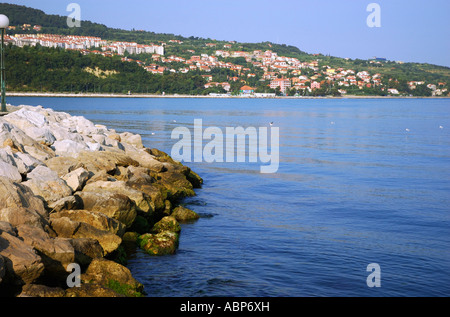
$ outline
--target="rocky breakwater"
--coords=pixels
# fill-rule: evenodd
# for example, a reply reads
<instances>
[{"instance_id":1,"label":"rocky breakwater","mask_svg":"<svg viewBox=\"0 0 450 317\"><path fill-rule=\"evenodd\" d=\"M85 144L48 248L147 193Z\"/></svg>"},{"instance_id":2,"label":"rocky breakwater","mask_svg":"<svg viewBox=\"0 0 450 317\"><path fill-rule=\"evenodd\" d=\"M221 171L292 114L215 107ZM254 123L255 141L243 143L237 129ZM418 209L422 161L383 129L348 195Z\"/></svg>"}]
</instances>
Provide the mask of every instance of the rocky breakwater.
<instances>
[{"instance_id":1,"label":"rocky breakwater","mask_svg":"<svg viewBox=\"0 0 450 317\"><path fill-rule=\"evenodd\" d=\"M177 248L181 229L178 223L198 219L197 213L178 205L183 198L195 195L194 189L201 187L203 180L187 167L173 160L164 152L143 147L140 135L129 133L119 133L102 125L96 125L83 117L74 116L40 107L20 106L10 108L16 110L0 119L0 296L87 296L92 297L107 296L135 296L143 294L143 287L123 264L124 244L132 244L143 249L151 256L173 254ZM69 287L71 277L74 282L79 287ZM79 267L80 275L73 275Z\"/></svg>"}]
</instances>

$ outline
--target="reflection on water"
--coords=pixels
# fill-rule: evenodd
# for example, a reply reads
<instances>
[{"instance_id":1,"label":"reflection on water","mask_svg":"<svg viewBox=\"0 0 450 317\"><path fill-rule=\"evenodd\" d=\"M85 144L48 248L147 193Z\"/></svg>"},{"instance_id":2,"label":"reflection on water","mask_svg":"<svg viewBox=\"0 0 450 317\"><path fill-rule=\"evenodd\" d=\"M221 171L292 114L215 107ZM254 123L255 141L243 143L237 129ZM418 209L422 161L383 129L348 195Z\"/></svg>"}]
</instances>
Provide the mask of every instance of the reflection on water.
<instances>
[{"instance_id":1,"label":"reflection on water","mask_svg":"<svg viewBox=\"0 0 450 317\"><path fill-rule=\"evenodd\" d=\"M171 139L172 129L181 126L193 129L194 119L203 119L203 127L218 127L224 131L226 127L267 127L270 121L280 128L280 167L277 174L259 174L259 163L187 163L205 179L204 187L196 191L198 195L182 202L203 216L195 224L183 224L179 251L176 255L156 258L150 257L139 250L132 250L129 266L134 275L143 283L149 296L448 296L450 292L450 215L448 207L450 203L450 129L440 127L450 127L449 99L319 100L164 99L8 98L12 104L39 104L76 115L82 115L98 124L103 124L118 131L129 131L141 134L146 147L157 148L169 153L176 140ZM382 288L370 289L366 284L368 263L378 263L382 271Z\"/></svg>"}]
</instances>

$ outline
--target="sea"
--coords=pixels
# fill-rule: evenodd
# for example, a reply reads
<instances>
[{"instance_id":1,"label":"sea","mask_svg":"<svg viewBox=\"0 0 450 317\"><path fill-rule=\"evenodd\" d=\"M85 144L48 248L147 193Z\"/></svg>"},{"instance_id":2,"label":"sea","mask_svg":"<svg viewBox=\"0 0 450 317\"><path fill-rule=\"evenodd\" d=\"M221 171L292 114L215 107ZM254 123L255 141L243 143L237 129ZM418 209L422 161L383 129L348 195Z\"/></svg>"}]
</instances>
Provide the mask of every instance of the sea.
<instances>
[{"instance_id":1,"label":"sea","mask_svg":"<svg viewBox=\"0 0 450 317\"><path fill-rule=\"evenodd\" d=\"M350 99L306 99L180 98L81 98L9 97L6 102L16 105L39 105L76 116L83 116L97 124L102 124L119 132L127 131L140 134L146 147L159 149L170 154L181 138L173 131L190 131L194 136L195 120L201 119L203 130L210 128L226 137L228 128L265 128L269 131L279 130L278 154L279 166L274 173L261 173L262 160L251 160L249 154L244 162L226 160L182 162L204 178L203 188L196 190L196 196L184 199L181 203L202 216L198 221L182 225L179 248L175 255L158 257L150 256L138 249L130 253L127 266L135 278L144 284L147 297L449 297L450 288L450 99ZM250 146L236 142L236 150L243 146L250 153ZM205 147L212 139L203 139L201 146Z\"/></svg>"}]
</instances>

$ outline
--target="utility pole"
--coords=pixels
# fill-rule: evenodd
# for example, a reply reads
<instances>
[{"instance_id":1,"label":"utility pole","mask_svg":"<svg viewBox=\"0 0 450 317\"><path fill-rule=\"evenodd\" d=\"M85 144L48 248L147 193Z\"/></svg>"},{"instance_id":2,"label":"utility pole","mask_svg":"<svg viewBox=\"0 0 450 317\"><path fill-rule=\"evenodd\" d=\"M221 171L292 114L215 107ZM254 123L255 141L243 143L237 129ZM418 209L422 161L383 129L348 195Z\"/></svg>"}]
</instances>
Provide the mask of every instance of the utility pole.
<instances>
[{"instance_id":1,"label":"utility pole","mask_svg":"<svg viewBox=\"0 0 450 317\"><path fill-rule=\"evenodd\" d=\"M5 98L6 92L6 79L5 75L4 46L4 42L5 30L9 25L9 19L6 15L0 14L0 18L1 40L1 48L0 46L1 54L1 66L0 64L1 72L1 106L0 113L7 113L6 102Z\"/></svg>"}]
</instances>

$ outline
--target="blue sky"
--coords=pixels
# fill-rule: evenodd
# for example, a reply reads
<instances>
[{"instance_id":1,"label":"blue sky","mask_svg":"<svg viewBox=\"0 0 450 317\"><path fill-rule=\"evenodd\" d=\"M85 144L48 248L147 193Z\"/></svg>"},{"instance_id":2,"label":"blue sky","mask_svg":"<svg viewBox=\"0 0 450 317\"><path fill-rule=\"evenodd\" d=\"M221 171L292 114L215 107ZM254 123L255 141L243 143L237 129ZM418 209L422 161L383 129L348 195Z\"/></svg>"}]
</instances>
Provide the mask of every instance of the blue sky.
<instances>
[{"instance_id":1,"label":"blue sky","mask_svg":"<svg viewBox=\"0 0 450 317\"><path fill-rule=\"evenodd\" d=\"M368 59L375 56L408 62L426 62L450 67L450 20L447 16L450 12L450 1L446 0L265 0L229 0L225 1L207 0L130 0L126 1L108 0L14 0L3 2L25 5L40 9L50 14L67 15L66 6L73 1L81 6L81 20L88 20L112 27L127 29L141 29L162 33L169 33L186 36L196 36L221 40L234 40L242 42L256 42L269 41L297 46L308 53L320 53L343 57ZM369 28L365 22L369 14L366 10L369 3L379 3L381 10L381 28Z\"/></svg>"}]
</instances>

